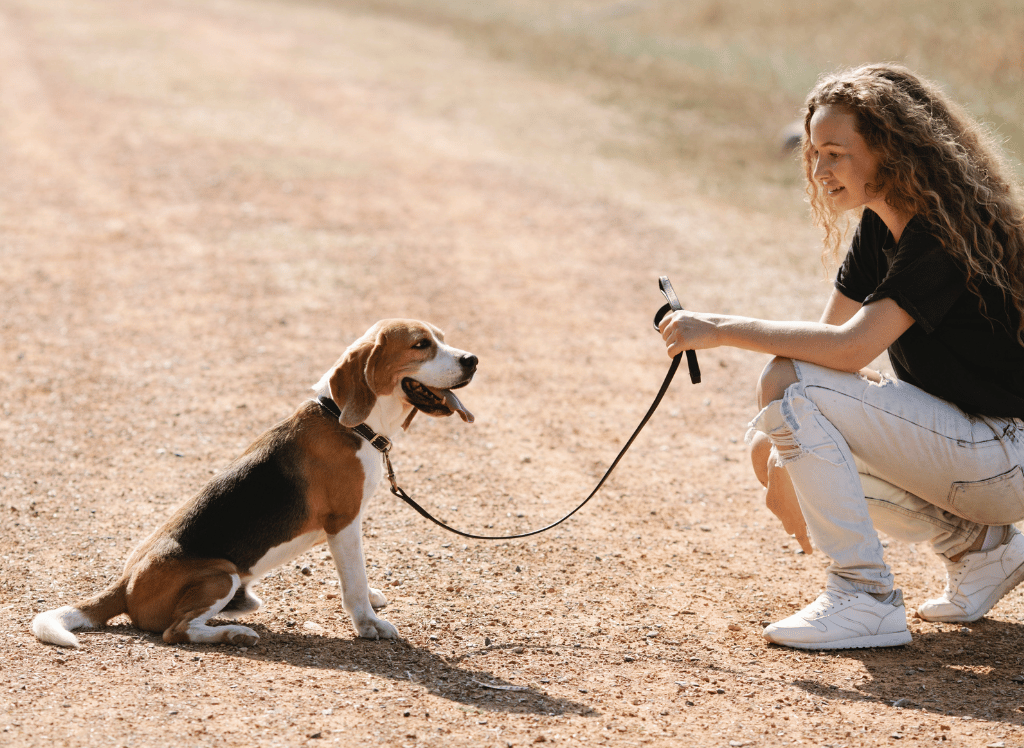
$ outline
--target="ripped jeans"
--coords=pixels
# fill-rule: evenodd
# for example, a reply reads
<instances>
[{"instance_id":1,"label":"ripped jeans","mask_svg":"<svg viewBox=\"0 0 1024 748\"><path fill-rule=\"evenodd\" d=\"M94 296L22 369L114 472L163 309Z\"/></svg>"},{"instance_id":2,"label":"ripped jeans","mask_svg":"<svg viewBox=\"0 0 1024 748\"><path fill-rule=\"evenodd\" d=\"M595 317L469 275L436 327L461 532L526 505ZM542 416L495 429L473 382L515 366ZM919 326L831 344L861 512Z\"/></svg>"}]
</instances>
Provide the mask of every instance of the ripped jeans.
<instances>
[{"instance_id":1,"label":"ripped jeans","mask_svg":"<svg viewBox=\"0 0 1024 748\"><path fill-rule=\"evenodd\" d=\"M795 488L811 539L832 561L828 582L852 590L883 594L893 589L893 578L875 528L901 541L930 543L935 552L951 557L968 548L988 525L1005 525L1024 519L1024 420L970 416L954 405L899 380L888 378L878 385L854 374L793 360L799 382L788 387L783 398L767 405L751 424L751 431L767 433L780 466L785 466Z\"/></svg>"}]
</instances>

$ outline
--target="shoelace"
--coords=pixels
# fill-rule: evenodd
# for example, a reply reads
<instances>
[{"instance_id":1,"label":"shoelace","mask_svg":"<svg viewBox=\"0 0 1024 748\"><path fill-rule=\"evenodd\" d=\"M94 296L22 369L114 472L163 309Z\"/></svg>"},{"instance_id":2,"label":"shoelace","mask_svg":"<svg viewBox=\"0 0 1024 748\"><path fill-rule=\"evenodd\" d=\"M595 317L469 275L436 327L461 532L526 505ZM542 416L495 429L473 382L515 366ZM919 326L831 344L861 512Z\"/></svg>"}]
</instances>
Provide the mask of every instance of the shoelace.
<instances>
[{"instance_id":1,"label":"shoelace","mask_svg":"<svg viewBox=\"0 0 1024 748\"><path fill-rule=\"evenodd\" d=\"M811 605L809 612L818 613L824 613L839 607L840 602L849 602L854 596L845 592L835 590L823 592Z\"/></svg>"}]
</instances>

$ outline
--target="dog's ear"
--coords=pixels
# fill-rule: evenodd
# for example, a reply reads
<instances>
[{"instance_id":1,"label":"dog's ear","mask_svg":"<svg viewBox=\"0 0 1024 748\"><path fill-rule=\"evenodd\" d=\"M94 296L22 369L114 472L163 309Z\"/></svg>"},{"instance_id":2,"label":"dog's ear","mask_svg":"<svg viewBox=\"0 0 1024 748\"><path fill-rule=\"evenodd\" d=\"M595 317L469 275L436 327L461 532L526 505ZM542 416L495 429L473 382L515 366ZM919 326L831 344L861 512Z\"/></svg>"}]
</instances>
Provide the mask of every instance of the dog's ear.
<instances>
[{"instance_id":1,"label":"dog's ear","mask_svg":"<svg viewBox=\"0 0 1024 748\"><path fill-rule=\"evenodd\" d=\"M383 346L382 336L369 333L348 348L331 373L328 380L331 396L341 411L340 421L344 426L353 427L363 422L369 415L377 400L376 373L380 368Z\"/></svg>"}]
</instances>

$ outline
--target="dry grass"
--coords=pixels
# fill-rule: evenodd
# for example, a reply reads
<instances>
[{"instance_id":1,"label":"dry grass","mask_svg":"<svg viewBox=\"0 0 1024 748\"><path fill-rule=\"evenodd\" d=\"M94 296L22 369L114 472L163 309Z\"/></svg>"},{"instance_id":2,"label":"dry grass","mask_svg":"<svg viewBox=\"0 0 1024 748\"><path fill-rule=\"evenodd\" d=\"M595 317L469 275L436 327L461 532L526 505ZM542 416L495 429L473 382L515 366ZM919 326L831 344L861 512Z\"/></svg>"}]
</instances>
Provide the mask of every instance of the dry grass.
<instances>
[{"instance_id":1,"label":"dry grass","mask_svg":"<svg viewBox=\"0 0 1024 748\"><path fill-rule=\"evenodd\" d=\"M737 199L771 212L800 206L792 197L801 177L790 159L780 157L779 131L798 116L803 98L821 72L871 61L900 61L940 83L996 130L1012 154L1024 150L1024 97L1020 96L1024 67L1024 19L1015 0L997 0L980 6L952 1L870 0L817 10L799 2L756 3L749 0L707 0L683 3L668 0L492 0L315 0L396 15L432 26L442 26L461 40L560 80L567 78L602 104L614 104L631 117L637 133L605 142L606 152L661 171L690 170L699 176L699 187L712 198Z\"/></svg>"}]
</instances>

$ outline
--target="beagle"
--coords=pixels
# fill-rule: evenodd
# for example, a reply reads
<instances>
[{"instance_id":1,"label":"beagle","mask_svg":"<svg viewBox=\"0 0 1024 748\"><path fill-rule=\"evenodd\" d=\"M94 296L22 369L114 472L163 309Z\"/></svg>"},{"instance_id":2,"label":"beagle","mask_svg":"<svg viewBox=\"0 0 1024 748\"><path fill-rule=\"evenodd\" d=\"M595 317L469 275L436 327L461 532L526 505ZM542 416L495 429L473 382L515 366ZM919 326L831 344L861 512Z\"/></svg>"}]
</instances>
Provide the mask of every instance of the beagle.
<instances>
[{"instance_id":1,"label":"beagle","mask_svg":"<svg viewBox=\"0 0 1024 748\"><path fill-rule=\"evenodd\" d=\"M99 626L125 612L137 628L160 633L167 643L227 643L251 646L260 638L254 630L240 625L207 625L211 617L234 618L256 611L262 604L250 589L269 571L326 540L339 575L344 606L361 638L395 638L398 629L374 613L387 604L380 591L368 587L361 537L361 516L383 473L381 447L407 429L417 409L436 417L458 413L466 423L474 419L451 390L468 385L477 369L478 357L445 344L442 331L429 324L412 320L382 320L351 345L313 388L318 397L302 404L290 417L272 427L132 552L119 579L96 596L35 616L31 630L43 642L77 648L73 629Z\"/></svg>"}]
</instances>

